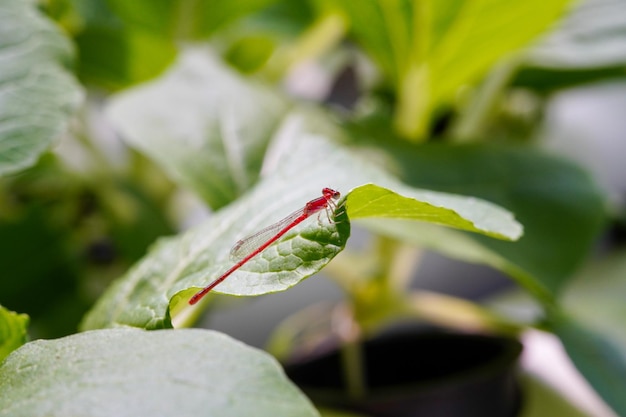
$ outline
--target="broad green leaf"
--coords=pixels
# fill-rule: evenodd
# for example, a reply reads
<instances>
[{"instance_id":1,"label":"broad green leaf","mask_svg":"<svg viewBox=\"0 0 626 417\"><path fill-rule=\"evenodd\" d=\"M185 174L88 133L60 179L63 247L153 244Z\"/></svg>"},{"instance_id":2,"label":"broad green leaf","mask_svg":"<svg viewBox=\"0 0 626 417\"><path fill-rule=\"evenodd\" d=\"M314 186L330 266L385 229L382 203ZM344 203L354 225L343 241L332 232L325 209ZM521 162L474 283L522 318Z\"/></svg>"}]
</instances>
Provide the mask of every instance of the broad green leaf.
<instances>
[{"instance_id":1,"label":"broad green leaf","mask_svg":"<svg viewBox=\"0 0 626 417\"><path fill-rule=\"evenodd\" d=\"M280 97L262 86L245 81L220 63L206 51L188 49L173 68L157 81L125 92L112 99L107 114L128 143L151 158L167 172L171 179L195 192L213 208L219 208L234 200L256 182L267 146L285 116L287 105Z\"/></svg>"},{"instance_id":2,"label":"broad green leaf","mask_svg":"<svg viewBox=\"0 0 626 417\"><path fill-rule=\"evenodd\" d=\"M53 24L40 14L32 1L2 1L0 5L0 94L0 176L15 172L33 165L38 159L66 129L69 117L74 111L82 100L82 92L67 67L73 55L70 43Z\"/></svg>"},{"instance_id":3,"label":"broad green leaf","mask_svg":"<svg viewBox=\"0 0 626 417\"><path fill-rule=\"evenodd\" d=\"M614 339L598 332L596 328L588 324L562 314L553 314L550 319L551 330L559 337L572 361L581 373L606 402L619 415L626 415L626 398L623 394L626 383L626 355L622 346L617 345Z\"/></svg>"},{"instance_id":4,"label":"broad green leaf","mask_svg":"<svg viewBox=\"0 0 626 417\"><path fill-rule=\"evenodd\" d=\"M397 215L459 227L495 236L516 239L521 232L521 227L507 211L478 199L414 189L405 186L364 159L322 138L294 130L290 135L292 143L283 149L274 172L239 200L219 211L205 223L180 236L160 241L142 261L111 287L85 319L82 328L89 329L122 325L146 328L171 327L169 310L179 303L185 303L194 290L207 285L232 265L228 255L231 245L238 240L280 219L320 195L321 188L327 186L346 193L345 207L348 215L386 217ZM316 221L312 219L295 228L215 288L214 292L235 295L256 295L285 290L317 272L343 248L350 232L350 223L341 207L337 212L336 223L330 225L323 214ZM382 195L394 204L367 208L370 202ZM420 215L419 210L429 209L430 218ZM404 196L396 195L387 190L396 190ZM399 206L403 209L402 213L395 211ZM366 199L369 193L373 200Z\"/></svg>"},{"instance_id":5,"label":"broad green leaf","mask_svg":"<svg viewBox=\"0 0 626 417\"><path fill-rule=\"evenodd\" d=\"M484 145L456 146L428 145L417 148L402 144L392 145L390 141L388 149L400 178L413 186L445 192L476 196L500 205L513 212L524 226L524 237L514 244L484 238L478 235L460 236L452 231L436 230L437 236L432 236L430 231L415 235L412 240L423 238L431 247L440 249L449 255L488 264L511 274L536 296L556 295L588 254L605 220L604 198L601 192L586 172L569 162L525 148Z\"/></svg>"},{"instance_id":6,"label":"broad green leaf","mask_svg":"<svg viewBox=\"0 0 626 417\"><path fill-rule=\"evenodd\" d=\"M381 0L364 0L359 2L343 1L336 2L352 23L352 34L374 58L395 88L398 99L396 126L400 134L407 137L416 138L425 136L432 113L441 106L451 104L461 86L476 83L499 60L525 46L549 27L563 12L569 0L512 2L504 0L480 0L468 1L456 0L415 2L408 0L385 1Z\"/></svg>"},{"instance_id":7,"label":"broad green leaf","mask_svg":"<svg viewBox=\"0 0 626 417\"><path fill-rule=\"evenodd\" d=\"M467 83L475 82L496 62L503 57L525 46L544 32L561 16L570 2L567 0L511 2L504 0L482 0L473 2L456 1L458 10L454 19L447 24L434 27L440 30L433 33L430 54L425 61L432 78L431 96L433 105L452 99L458 88ZM440 3L435 1L433 4L434 16L449 12L437 8L445 6L445 2Z\"/></svg>"},{"instance_id":8,"label":"broad green leaf","mask_svg":"<svg viewBox=\"0 0 626 417\"><path fill-rule=\"evenodd\" d=\"M7 309L0 305L0 363L2 363L3 359L10 353L22 345L27 342L27 328L29 320L28 316L24 314L18 314Z\"/></svg>"},{"instance_id":9,"label":"broad green leaf","mask_svg":"<svg viewBox=\"0 0 626 417\"><path fill-rule=\"evenodd\" d=\"M130 329L115 329L83 333L55 340L41 340L29 343L12 353L0 367L0 417L101 416L133 417L142 416L178 416L182 417L219 416L318 416L317 412L308 400L286 377L277 362L264 352L251 348L220 333L204 330L191 330L147 332Z\"/></svg>"},{"instance_id":10,"label":"broad green leaf","mask_svg":"<svg viewBox=\"0 0 626 417\"><path fill-rule=\"evenodd\" d=\"M388 218L418 220L424 222L452 227L459 229L482 233L489 236L507 240L517 240L522 234L522 226L514 220L513 216L502 211L499 207L471 198L458 198L454 196L411 190L406 187L395 186L403 195L375 185L367 184L352 190L347 199L347 211L351 220L356 220L364 218Z\"/></svg>"}]
</instances>

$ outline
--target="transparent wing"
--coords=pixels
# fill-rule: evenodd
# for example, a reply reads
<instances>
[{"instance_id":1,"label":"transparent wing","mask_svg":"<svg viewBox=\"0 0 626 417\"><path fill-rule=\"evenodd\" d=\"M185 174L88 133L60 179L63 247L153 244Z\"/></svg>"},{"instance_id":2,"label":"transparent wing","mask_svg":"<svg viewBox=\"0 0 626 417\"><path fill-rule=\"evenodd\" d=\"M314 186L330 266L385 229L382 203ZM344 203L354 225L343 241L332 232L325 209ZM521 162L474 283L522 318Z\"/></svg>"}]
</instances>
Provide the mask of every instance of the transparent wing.
<instances>
[{"instance_id":1,"label":"transparent wing","mask_svg":"<svg viewBox=\"0 0 626 417\"><path fill-rule=\"evenodd\" d=\"M289 227L293 222L304 214L305 209L301 208L279 221L255 233L236 242L232 248L230 254L231 260L236 261L243 259L252 253L265 243L277 235L282 230Z\"/></svg>"}]
</instances>

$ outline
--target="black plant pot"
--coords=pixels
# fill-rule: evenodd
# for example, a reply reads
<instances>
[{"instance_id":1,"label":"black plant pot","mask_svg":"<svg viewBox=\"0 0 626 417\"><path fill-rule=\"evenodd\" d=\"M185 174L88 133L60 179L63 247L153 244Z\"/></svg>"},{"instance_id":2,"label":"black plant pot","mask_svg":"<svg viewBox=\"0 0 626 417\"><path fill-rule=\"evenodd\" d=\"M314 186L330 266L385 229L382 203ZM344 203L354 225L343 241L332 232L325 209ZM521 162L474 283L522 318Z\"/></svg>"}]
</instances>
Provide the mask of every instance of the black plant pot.
<instances>
[{"instance_id":1,"label":"black plant pot","mask_svg":"<svg viewBox=\"0 0 626 417\"><path fill-rule=\"evenodd\" d=\"M365 342L362 347L363 359L366 375L367 391L363 399L356 401L349 398L345 387L339 351L333 351L318 357L285 366L287 374L316 404L360 412L370 416L417 417L512 417L518 414L520 407L520 392L516 377L517 361L523 347L516 339L491 336L453 333L435 331L399 333Z\"/></svg>"}]
</instances>

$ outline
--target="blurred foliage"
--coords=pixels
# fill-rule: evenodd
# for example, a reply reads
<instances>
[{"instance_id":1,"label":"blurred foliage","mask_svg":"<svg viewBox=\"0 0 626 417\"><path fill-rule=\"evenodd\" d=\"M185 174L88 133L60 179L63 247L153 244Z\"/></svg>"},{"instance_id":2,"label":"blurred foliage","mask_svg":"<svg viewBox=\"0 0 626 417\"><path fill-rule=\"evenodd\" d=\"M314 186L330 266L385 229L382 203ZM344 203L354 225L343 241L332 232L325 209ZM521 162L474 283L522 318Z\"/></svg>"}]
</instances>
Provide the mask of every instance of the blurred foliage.
<instances>
[{"instance_id":1,"label":"blurred foliage","mask_svg":"<svg viewBox=\"0 0 626 417\"><path fill-rule=\"evenodd\" d=\"M372 207L371 218L355 220L375 235L373 248L347 252L327 268L347 294L347 307L359 311L356 325L374 331L404 315L456 325L469 310L477 327L497 331L521 330L529 323L517 318L498 318L479 307L430 297L428 305L415 307L419 296L408 291L416 251L403 249L413 244L470 262L487 264L513 277L543 310L535 324L560 336L576 365L602 397L620 414L626 414L622 393L626 384L625 341L614 324L602 326L571 306L570 282L592 254L603 231L623 220L608 215L603 194L585 168L540 150L546 109L560 91L624 77L626 30L623 0L588 0L573 4L565 0L510 2L500 0L446 1L214 0L50 0L14 2L0 1L0 205L1 330L9 334L26 326L26 318L8 311L29 314L31 338L51 338L74 333L84 314L97 302L104 306L92 327L123 325L116 318L123 316L139 327L190 325L199 315L182 307L198 284L208 281L229 251L223 244L278 217L283 208L299 207L323 186L340 186L355 214L381 193L378 187L356 188L369 181L389 188L385 207ZM285 245L265 270L254 264L225 290L235 295L281 290L320 270L345 244L349 232L312 227L292 237L309 242ZM499 213L492 236L515 224L496 204L513 213L525 229L520 242L506 242L415 221L421 204L432 204L439 210L429 222L450 225L489 224L490 216L481 220L475 211ZM602 286L588 273L589 294L612 305L620 302L613 292L625 276L607 272L618 284ZM181 225L195 224L185 205L216 211L215 217L183 234ZM256 288L251 276L266 271L268 286ZM606 250L618 266L625 255L611 246ZM458 223L442 221L445 209L459 215ZM620 311L607 306L605 324ZM279 289L270 277L290 283ZM19 336L9 350L26 341Z\"/></svg>"}]
</instances>

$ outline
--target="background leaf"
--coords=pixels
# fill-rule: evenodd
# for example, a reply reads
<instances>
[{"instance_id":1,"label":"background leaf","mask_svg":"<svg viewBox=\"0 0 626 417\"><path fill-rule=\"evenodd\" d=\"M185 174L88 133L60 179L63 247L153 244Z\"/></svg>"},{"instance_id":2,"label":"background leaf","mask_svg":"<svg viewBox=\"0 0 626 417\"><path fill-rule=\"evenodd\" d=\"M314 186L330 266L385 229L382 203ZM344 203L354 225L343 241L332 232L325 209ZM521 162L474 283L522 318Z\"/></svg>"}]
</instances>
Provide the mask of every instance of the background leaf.
<instances>
[{"instance_id":1,"label":"background leaf","mask_svg":"<svg viewBox=\"0 0 626 417\"><path fill-rule=\"evenodd\" d=\"M529 50L525 63L516 77L516 84L549 91L587 82L604 79L622 77L624 65L626 61L626 16L623 12L624 4L622 0L588 0L577 2L576 6L558 26L554 32L549 34L534 47Z\"/></svg>"},{"instance_id":2,"label":"background leaf","mask_svg":"<svg viewBox=\"0 0 626 417\"><path fill-rule=\"evenodd\" d=\"M225 416L314 416L318 415L308 400L288 381L278 363L268 355L216 332L201 330L187 330L146 332L127 328L83 333L55 340L31 342L13 353L0 367L0 416L23 417L80 415L87 416Z\"/></svg>"},{"instance_id":3,"label":"background leaf","mask_svg":"<svg viewBox=\"0 0 626 417\"><path fill-rule=\"evenodd\" d=\"M385 1L369 0L355 2L345 1L335 2L350 21L352 34L380 67L393 86L398 100L395 119L397 131L403 136L413 138L425 136L433 113L452 103L461 86L477 83L496 62L522 48L544 31L562 14L569 0L544 1L536 0L515 3L499 0L477 0L469 2L458 0L413 2L408 0Z\"/></svg>"},{"instance_id":4,"label":"background leaf","mask_svg":"<svg viewBox=\"0 0 626 417\"><path fill-rule=\"evenodd\" d=\"M270 90L250 82L245 82L233 72L227 69L206 51L198 50L188 50L168 73L153 83L123 93L112 100L107 112L113 123L128 143L150 157L166 171L172 180L194 191L215 210L232 201L250 187L257 179L269 141L276 132L287 110L286 103Z\"/></svg>"},{"instance_id":5,"label":"background leaf","mask_svg":"<svg viewBox=\"0 0 626 417\"><path fill-rule=\"evenodd\" d=\"M540 290L545 295L555 296L584 260L585 256L591 248L606 218L603 195L587 173L570 162L524 148L488 145L446 146L435 144L414 148L400 143L388 148L388 153L392 158L389 165L396 164L394 169L405 182L417 187L484 198L513 212L524 226L524 237L514 244L485 238L479 235L466 236L475 243L459 243L467 249L467 256L475 250L466 246L481 246L490 253L487 263L494 266L506 260L505 271L524 281L526 288ZM440 247L445 246L446 238L431 236L428 240ZM435 231L440 235L444 233L451 238L455 234L448 231ZM446 252L451 255L452 247ZM535 281L532 285L527 279Z\"/></svg>"},{"instance_id":6,"label":"background leaf","mask_svg":"<svg viewBox=\"0 0 626 417\"><path fill-rule=\"evenodd\" d=\"M32 1L5 1L0 3L0 83L3 87L0 92L0 176L18 171L34 164L42 153L46 151L57 137L65 131L69 117L76 109L82 99L82 91L67 68L72 58L72 50L68 41L53 24L40 15Z\"/></svg>"},{"instance_id":7,"label":"background leaf","mask_svg":"<svg viewBox=\"0 0 626 417\"><path fill-rule=\"evenodd\" d=\"M146 328L171 327L168 311L170 300L178 293L191 287L203 287L232 265L228 255L230 248L234 242L280 219L316 196L325 185L346 192L369 182L377 182L391 189L400 190L410 197L442 208L435 213L437 222L448 222L451 208L465 214L465 219L480 225L485 213L491 213L490 219L496 226L493 233L503 235L520 228L509 213L490 204L476 199L414 189L404 186L374 165L319 137L293 132L294 143L282 150L282 162L277 163L279 169L259 184L249 193L215 215L205 223L181 236L162 241L124 277L114 284L86 317L82 327L88 329L124 325ZM217 287L213 292L237 295L255 295L284 290L318 271L342 249L349 234L349 222L340 217L334 225L321 227L312 220L288 233L279 242L255 258ZM361 196L353 202L348 194L347 211L357 211L370 201ZM394 205L387 209L381 207L367 216L393 215ZM411 206L416 213L423 207L418 201L404 202L403 207ZM457 222L460 217L458 213L454 215ZM470 211L463 212L465 204Z\"/></svg>"},{"instance_id":8,"label":"background leaf","mask_svg":"<svg viewBox=\"0 0 626 417\"><path fill-rule=\"evenodd\" d=\"M536 38L561 16L570 0L543 1L535 0L515 3L499 0L481 0L471 2L457 1L455 18L446 25L435 25L436 32L432 35L432 48L427 64L432 75L432 99L434 105L451 99L460 85L474 82L499 60L508 54L514 52ZM444 13L449 16L450 12L444 8L450 4L434 1L433 6L435 10L435 15Z\"/></svg>"},{"instance_id":9,"label":"background leaf","mask_svg":"<svg viewBox=\"0 0 626 417\"><path fill-rule=\"evenodd\" d=\"M0 305L0 364L6 356L26 342L27 338L27 328L29 320L28 316L24 314L18 314L7 309Z\"/></svg>"}]
</instances>

